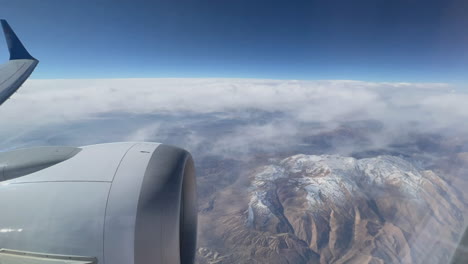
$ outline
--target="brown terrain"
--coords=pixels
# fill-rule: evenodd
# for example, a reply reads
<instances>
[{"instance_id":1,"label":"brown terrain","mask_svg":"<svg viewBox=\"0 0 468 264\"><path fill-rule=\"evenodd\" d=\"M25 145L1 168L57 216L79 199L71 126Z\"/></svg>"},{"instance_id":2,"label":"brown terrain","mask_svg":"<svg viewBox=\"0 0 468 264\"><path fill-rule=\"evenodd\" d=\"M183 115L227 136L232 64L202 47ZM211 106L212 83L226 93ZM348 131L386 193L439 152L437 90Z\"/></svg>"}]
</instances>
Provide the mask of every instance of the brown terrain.
<instances>
[{"instance_id":1,"label":"brown terrain","mask_svg":"<svg viewBox=\"0 0 468 264\"><path fill-rule=\"evenodd\" d=\"M468 154L460 152L452 157L435 162L432 169L422 169L408 161L399 157L387 155L359 159L334 155L294 155L281 160L271 160L264 166L248 169L244 177L238 177L232 182L228 181L234 177L220 178L224 184L217 190L204 190L210 194L201 194L199 238L197 263L419 263L448 263L464 230L466 215L464 186L468 186L464 178L468 161ZM219 178L226 173L217 173ZM206 177L201 180L207 184Z\"/></svg>"}]
</instances>

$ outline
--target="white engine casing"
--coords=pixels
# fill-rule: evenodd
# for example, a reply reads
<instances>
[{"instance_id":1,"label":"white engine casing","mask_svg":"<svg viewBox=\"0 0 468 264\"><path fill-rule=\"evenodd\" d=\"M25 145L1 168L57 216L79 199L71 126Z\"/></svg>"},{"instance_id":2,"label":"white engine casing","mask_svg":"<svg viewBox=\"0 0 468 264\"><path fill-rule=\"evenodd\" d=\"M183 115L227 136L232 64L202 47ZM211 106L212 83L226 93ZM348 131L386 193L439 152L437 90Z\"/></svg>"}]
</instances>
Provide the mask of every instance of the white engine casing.
<instances>
[{"instance_id":1,"label":"white engine casing","mask_svg":"<svg viewBox=\"0 0 468 264\"><path fill-rule=\"evenodd\" d=\"M157 143L146 143L124 142L88 146L79 148L59 147L48 147L18 150L10 152L0 153L0 166L2 170L0 186L0 200L2 204L0 218L0 248L20 251L96 258L98 263L117 264L170 263L193 263L195 254L197 221L196 187L193 161L189 153L179 148Z\"/></svg>"}]
</instances>

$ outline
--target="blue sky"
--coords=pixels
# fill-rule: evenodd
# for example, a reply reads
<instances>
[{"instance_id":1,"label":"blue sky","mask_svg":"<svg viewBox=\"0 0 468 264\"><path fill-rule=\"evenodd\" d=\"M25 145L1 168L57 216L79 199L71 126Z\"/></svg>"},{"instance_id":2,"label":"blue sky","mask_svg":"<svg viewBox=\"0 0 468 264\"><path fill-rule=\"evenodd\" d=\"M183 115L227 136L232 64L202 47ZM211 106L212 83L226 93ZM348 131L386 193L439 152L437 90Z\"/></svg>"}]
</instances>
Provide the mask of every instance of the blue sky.
<instances>
[{"instance_id":1,"label":"blue sky","mask_svg":"<svg viewBox=\"0 0 468 264\"><path fill-rule=\"evenodd\" d=\"M325 1L203 0L108 1L100 0L20 0L16 1L1 1L0 17L6 18L33 55L42 61L31 78L119 78L142 77L222 77L288 79L349 79L371 81L423 82L443 82L468 83L468 1L375 0L361 1L329 0ZM2 40L0 47L0 59L7 60L6 48Z\"/></svg>"}]
</instances>

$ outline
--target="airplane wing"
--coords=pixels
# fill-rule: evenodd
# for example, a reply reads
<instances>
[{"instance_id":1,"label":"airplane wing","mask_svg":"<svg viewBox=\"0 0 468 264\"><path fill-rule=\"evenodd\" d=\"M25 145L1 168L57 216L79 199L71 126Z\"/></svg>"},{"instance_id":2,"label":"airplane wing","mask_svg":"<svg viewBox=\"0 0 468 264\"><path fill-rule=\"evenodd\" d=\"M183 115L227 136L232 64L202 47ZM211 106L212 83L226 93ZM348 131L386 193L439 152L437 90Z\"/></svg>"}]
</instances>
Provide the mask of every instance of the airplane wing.
<instances>
[{"instance_id":1,"label":"airplane wing","mask_svg":"<svg viewBox=\"0 0 468 264\"><path fill-rule=\"evenodd\" d=\"M10 96L16 92L31 74L37 65L39 61L30 55L16 35L9 25L6 20L1 19L0 22L2 26L10 54L10 58L8 62L0 66L0 105L4 103Z\"/></svg>"},{"instance_id":2,"label":"airplane wing","mask_svg":"<svg viewBox=\"0 0 468 264\"><path fill-rule=\"evenodd\" d=\"M195 260L197 229L197 203L195 169L191 154L182 149L164 144L144 142L124 142L80 147L42 147L0 152L0 234L0 264L94 264L98 263L127 264L157 263L192 264ZM10 60L0 70L0 104L9 98L27 79L38 63L27 51L5 20L0 20L4 31L10 53Z\"/></svg>"}]
</instances>

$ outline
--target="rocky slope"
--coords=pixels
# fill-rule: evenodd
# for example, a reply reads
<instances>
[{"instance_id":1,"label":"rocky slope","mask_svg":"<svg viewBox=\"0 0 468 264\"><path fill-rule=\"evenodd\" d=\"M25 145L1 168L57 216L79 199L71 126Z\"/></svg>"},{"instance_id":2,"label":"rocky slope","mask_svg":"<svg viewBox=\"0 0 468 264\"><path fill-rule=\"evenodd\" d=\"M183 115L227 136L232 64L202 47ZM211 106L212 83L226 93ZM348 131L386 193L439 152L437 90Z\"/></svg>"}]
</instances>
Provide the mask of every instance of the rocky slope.
<instances>
[{"instance_id":1,"label":"rocky slope","mask_svg":"<svg viewBox=\"0 0 468 264\"><path fill-rule=\"evenodd\" d=\"M459 196L447 182L432 171L419 169L403 159L392 156L381 156L363 159L329 155L296 155L252 171L247 180L241 180L218 195L211 205L212 210L200 215L202 242L198 257L198 263L447 263L464 228L464 206Z\"/></svg>"}]
</instances>

